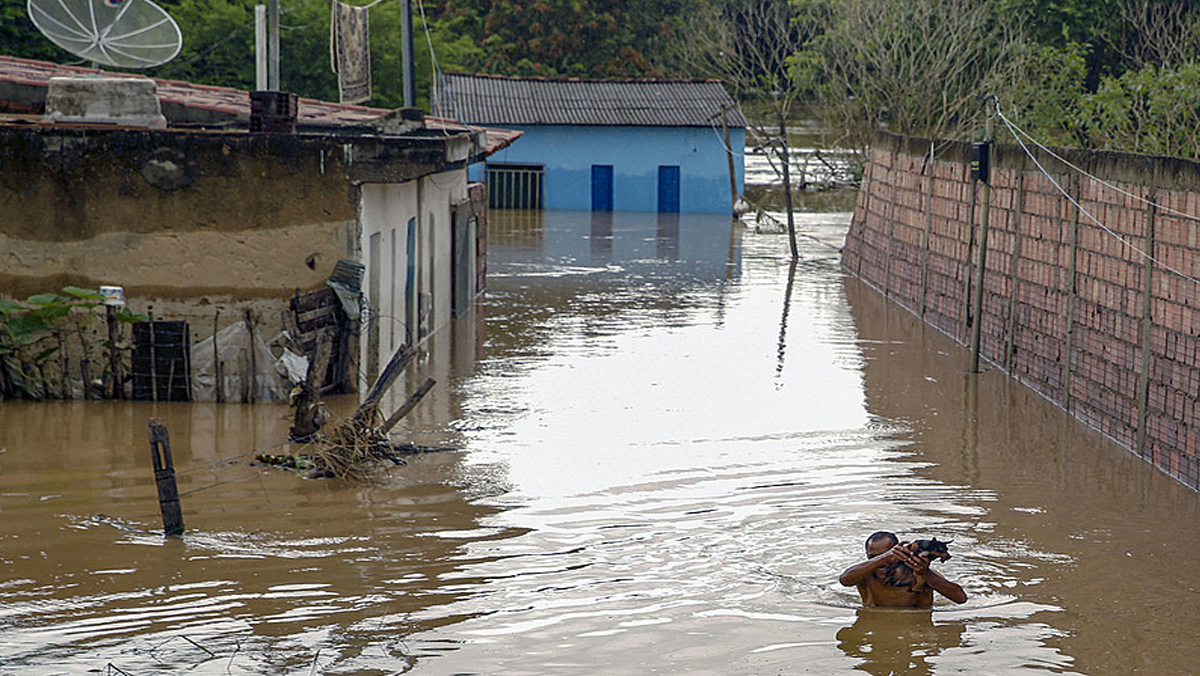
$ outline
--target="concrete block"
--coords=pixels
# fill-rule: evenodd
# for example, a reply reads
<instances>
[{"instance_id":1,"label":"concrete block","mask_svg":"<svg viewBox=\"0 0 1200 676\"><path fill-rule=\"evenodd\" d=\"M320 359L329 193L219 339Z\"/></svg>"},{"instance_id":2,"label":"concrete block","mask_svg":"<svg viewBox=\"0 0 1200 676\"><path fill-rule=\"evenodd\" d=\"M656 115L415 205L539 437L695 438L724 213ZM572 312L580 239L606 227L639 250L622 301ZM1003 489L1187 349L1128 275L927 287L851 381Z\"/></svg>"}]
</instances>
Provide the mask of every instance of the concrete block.
<instances>
[{"instance_id":1,"label":"concrete block","mask_svg":"<svg viewBox=\"0 0 1200 676\"><path fill-rule=\"evenodd\" d=\"M166 127L166 120L162 113L155 82L147 78L99 77L54 77L49 80L44 118L51 123L103 124L154 128L161 129Z\"/></svg>"}]
</instances>

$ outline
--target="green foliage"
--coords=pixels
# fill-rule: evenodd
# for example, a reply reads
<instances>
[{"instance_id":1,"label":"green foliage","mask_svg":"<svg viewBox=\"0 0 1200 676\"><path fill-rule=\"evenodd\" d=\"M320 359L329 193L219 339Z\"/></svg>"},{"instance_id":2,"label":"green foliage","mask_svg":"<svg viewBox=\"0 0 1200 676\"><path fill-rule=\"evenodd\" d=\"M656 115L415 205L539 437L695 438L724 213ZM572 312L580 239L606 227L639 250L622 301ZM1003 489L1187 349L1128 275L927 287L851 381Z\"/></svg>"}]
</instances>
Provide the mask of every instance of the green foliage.
<instances>
[{"instance_id":1,"label":"green foliage","mask_svg":"<svg viewBox=\"0 0 1200 676\"><path fill-rule=\"evenodd\" d=\"M254 87L254 3L246 0L181 0L162 2L163 6L179 24L183 38L183 47L179 55L171 62L145 71L149 76L214 85L250 89Z\"/></svg>"},{"instance_id":2,"label":"green foliage","mask_svg":"<svg viewBox=\"0 0 1200 676\"><path fill-rule=\"evenodd\" d=\"M1082 107L1087 93L1085 86L1087 69L1085 48L1074 43L1063 48L1044 46L1026 46L1021 55L1022 67L1007 89L1000 102L1007 116L1019 121L1021 127L1044 142L1069 146L1082 146L1087 144L1086 124Z\"/></svg>"},{"instance_id":3,"label":"green foliage","mask_svg":"<svg viewBox=\"0 0 1200 676\"><path fill-rule=\"evenodd\" d=\"M1123 10L1131 0L999 0L999 12L1010 24L1023 26L1033 45L1061 50L1078 50L1086 59L1086 82L1093 87L1104 74L1119 73L1123 67L1119 46L1124 39L1127 28L1122 18Z\"/></svg>"},{"instance_id":4,"label":"green foliage","mask_svg":"<svg viewBox=\"0 0 1200 676\"><path fill-rule=\"evenodd\" d=\"M26 6L26 0L0 0L0 53L24 58L64 62L75 61L75 57L60 49L40 33L29 18Z\"/></svg>"},{"instance_id":5,"label":"green foliage","mask_svg":"<svg viewBox=\"0 0 1200 676\"><path fill-rule=\"evenodd\" d=\"M668 37L680 28L692 0L598 0L587 2L576 0L468 0L464 2L437 2L436 6L440 19L453 29L472 38L481 47L460 64L472 70L515 76L605 77L639 77L657 73L654 62L665 50Z\"/></svg>"},{"instance_id":6,"label":"green foliage","mask_svg":"<svg viewBox=\"0 0 1200 676\"><path fill-rule=\"evenodd\" d=\"M98 291L71 286L62 289L64 295L50 292L31 295L23 303L0 299L0 355L15 353L18 349L36 344L49 337L55 332L67 329L70 322L83 323L95 317L91 310L101 305L103 298ZM120 323L129 323L148 320L148 315L131 312L123 306L115 315ZM57 350L55 346L46 350L34 357L33 362L39 363Z\"/></svg>"},{"instance_id":7,"label":"green foliage","mask_svg":"<svg viewBox=\"0 0 1200 676\"><path fill-rule=\"evenodd\" d=\"M1021 43L1021 34L1005 24L995 12L996 3L976 0L940 0L914 3L897 0L826 0L823 5L811 1L809 5L816 35L806 52L795 56L792 61L798 81L809 83L827 115L827 123L842 134L838 142L860 148L868 145L876 129L885 128L899 133L938 136L961 136L979 124L983 109L977 98L1010 78Z\"/></svg>"},{"instance_id":8,"label":"green foliage","mask_svg":"<svg viewBox=\"0 0 1200 676\"><path fill-rule=\"evenodd\" d=\"M1094 93L1085 88L1085 50L1077 45L1062 49L1044 47L1031 50L1022 76L1013 88L1011 101L1000 100L1007 113L1027 132L1042 142L1072 147L1110 149L1189 158L1200 158L1200 137L1195 132L1200 126L1200 63L1193 61L1169 69L1149 64L1140 69L1102 78Z\"/></svg>"},{"instance_id":9,"label":"green foliage","mask_svg":"<svg viewBox=\"0 0 1200 676\"><path fill-rule=\"evenodd\" d=\"M1137 71L1126 72L1119 77L1105 78L1095 94L1084 97L1082 106L1089 124L1087 132L1091 147L1128 150L1151 154L1195 158L1200 157L1200 136L1195 132L1200 126L1200 64L1191 61L1176 68L1161 69L1151 64Z\"/></svg>"}]
</instances>

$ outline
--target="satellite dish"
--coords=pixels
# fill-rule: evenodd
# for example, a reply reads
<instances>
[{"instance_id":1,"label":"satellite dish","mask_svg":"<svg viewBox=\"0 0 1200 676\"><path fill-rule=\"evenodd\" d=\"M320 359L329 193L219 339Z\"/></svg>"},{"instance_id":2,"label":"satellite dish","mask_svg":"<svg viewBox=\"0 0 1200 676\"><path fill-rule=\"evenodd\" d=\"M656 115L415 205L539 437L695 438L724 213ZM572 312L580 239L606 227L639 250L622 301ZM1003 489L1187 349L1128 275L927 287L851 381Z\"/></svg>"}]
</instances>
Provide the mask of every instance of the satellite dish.
<instances>
[{"instance_id":1,"label":"satellite dish","mask_svg":"<svg viewBox=\"0 0 1200 676\"><path fill-rule=\"evenodd\" d=\"M28 12L35 26L50 40L67 51L97 64L120 68L148 68L168 62L178 54L183 43L179 27L164 9L149 0L28 0Z\"/></svg>"}]
</instances>

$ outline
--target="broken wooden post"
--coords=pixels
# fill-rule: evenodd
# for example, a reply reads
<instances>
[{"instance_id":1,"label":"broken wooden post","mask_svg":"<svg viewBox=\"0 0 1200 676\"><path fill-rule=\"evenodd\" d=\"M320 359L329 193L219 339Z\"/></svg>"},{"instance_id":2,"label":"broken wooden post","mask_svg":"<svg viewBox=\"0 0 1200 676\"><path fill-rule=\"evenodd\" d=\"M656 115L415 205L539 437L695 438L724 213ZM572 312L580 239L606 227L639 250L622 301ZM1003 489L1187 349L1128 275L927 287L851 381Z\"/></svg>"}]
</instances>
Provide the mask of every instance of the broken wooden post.
<instances>
[{"instance_id":1,"label":"broken wooden post","mask_svg":"<svg viewBox=\"0 0 1200 676\"><path fill-rule=\"evenodd\" d=\"M380 433L386 435L401 419L407 415L432 388L436 382L433 378L428 378L417 390L412 393L401 407L394 412L380 428Z\"/></svg>"},{"instance_id":2,"label":"broken wooden post","mask_svg":"<svg viewBox=\"0 0 1200 676\"><path fill-rule=\"evenodd\" d=\"M184 530L183 518L170 447L168 432L162 418L151 418L149 422L149 434L153 467L164 528L164 534L170 536L183 534Z\"/></svg>"},{"instance_id":3,"label":"broken wooden post","mask_svg":"<svg viewBox=\"0 0 1200 676\"><path fill-rule=\"evenodd\" d=\"M86 400L92 400L90 361L86 339L85 339L82 326L80 326L77 331L82 354L80 367L81 377L83 384L83 398Z\"/></svg>"},{"instance_id":4,"label":"broken wooden post","mask_svg":"<svg viewBox=\"0 0 1200 676\"><path fill-rule=\"evenodd\" d=\"M289 432L289 437L292 441L303 442L309 441L322 425L318 415L320 411L318 404L318 386L327 370L332 351L333 331L325 330L318 339L316 352L309 364L305 380L300 386L300 393L297 399L293 425Z\"/></svg>"},{"instance_id":5,"label":"broken wooden post","mask_svg":"<svg viewBox=\"0 0 1200 676\"><path fill-rule=\"evenodd\" d=\"M118 307L114 305L106 305L105 309L110 353L110 374L106 395L110 399L123 399L123 380L122 365L119 348L119 338Z\"/></svg>"},{"instance_id":6,"label":"broken wooden post","mask_svg":"<svg viewBox=\"0 0 1200 676\"><path fill-rule=\"evenodd\" d=\"M218 340L219 319L220 311L218 307L214 312L213 331L214 374L215 382L215 399L217 403L224 403L225 398L224 393L224 384Z\"/></svg>"},{"instance_id":7,"label":"broken wooden post","mask_svg":"<svg viewBox=\"0 0 1200 676\"><path fill-rule=\"evenodd\" d=\"M353 419L356 425L364 427L370 424L382 398L406 365L416 357L417 351L401 345L372 386L362 403L355 412Z\"/></svg>"}]
</instances>

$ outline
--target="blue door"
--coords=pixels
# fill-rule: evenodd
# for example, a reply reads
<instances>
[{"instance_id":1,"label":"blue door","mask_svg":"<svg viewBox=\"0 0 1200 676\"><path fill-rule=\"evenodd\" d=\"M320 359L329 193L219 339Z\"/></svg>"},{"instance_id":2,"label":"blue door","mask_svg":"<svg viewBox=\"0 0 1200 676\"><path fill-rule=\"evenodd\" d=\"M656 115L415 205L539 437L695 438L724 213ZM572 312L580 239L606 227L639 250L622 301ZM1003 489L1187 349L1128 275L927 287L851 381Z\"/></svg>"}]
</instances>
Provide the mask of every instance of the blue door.
<instances>
[{"instance_id":1,"label":"blue door","mask_svg":"<svg viewBox=\"0 0 1200 676\"><path fill-rule=\"evenodd\" d=\"M678 213L680 209L680 166L658 166L658 213Z\"/></svg>"},{"instance_id":2,"label":"blue door","mask_svg":"<svg viewBox=\"0 0 1200 676\"><path fill-rule=\"evenodd\" d=\"M613 211L613 165L592 165L592 211Z\"/></svg>"},{"instance_id":3,"label":"blue door","mask_svg":"<svg viewBox=\"0 0 1200 676\"><path fill-rule=\"evenodd\" d=\"M417 326L418 317L417 310L416 252L417 246L417 221L415 217L409 219L407 225L406 254L405 289L405 315L404 319L407 345L414 346L418 337Z\"/></svg>"}]
</instances>

